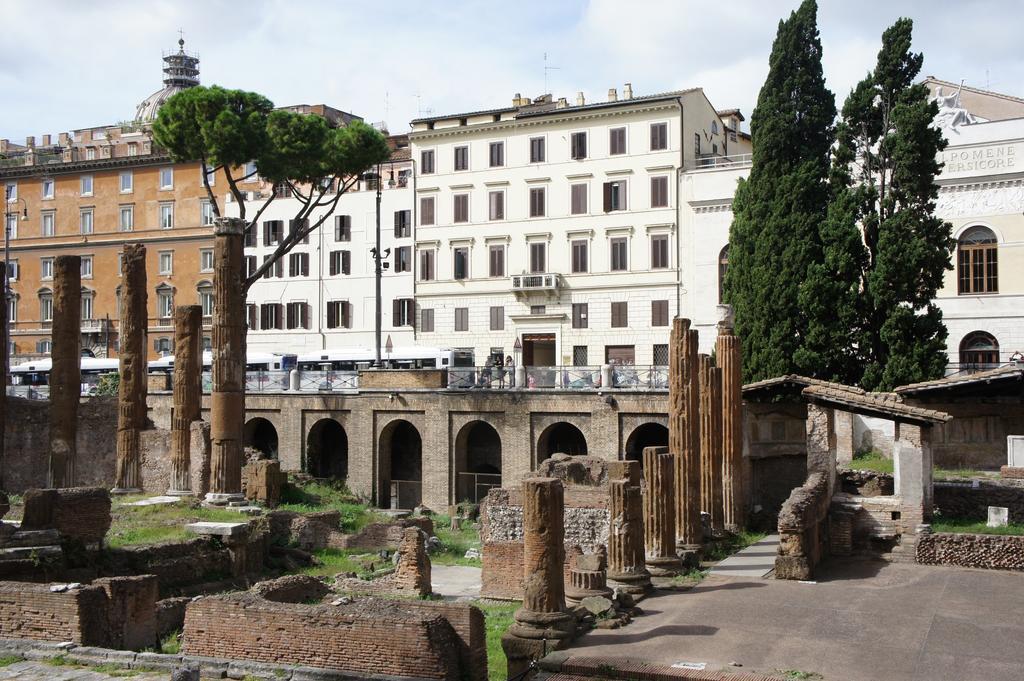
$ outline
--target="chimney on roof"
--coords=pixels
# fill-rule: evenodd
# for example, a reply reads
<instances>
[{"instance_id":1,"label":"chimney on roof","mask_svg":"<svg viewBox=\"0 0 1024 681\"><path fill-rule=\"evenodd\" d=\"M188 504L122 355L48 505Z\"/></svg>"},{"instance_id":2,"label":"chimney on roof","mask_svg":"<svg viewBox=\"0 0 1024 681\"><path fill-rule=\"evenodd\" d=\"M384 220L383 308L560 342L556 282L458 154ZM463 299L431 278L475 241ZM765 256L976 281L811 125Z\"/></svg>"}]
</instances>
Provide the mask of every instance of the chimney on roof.
<instances>
[{"instance_id":1,"label":"chimney on roof","mask_svg":"<svg viewBox=\"0 0 1024 681\"><path fill-rule=\"evenodd\" d=\"M567 107L568 105L566 97L562 97L557 100L556 108L558 109L562 109Z\"/></svg>"},{"instance_id":2,"label":"chimney on roof","mask_svg":"<svg viewBox=\"0 0 1024 681\"><path fill-rule=\"evenodd\" d=\"M9 146L9 140L5 139L0 139L0 154L8 152Z\"/></svg>"},{"instance_id":3,"label":"chimney on roof","mask_svg":"<svg viewBox=\"0 0 1024 681\"><path fill-rule=\"evenodd\" d=\"M26 139L26 147L30 148L34 148L35 146L35 137L33 136L27 136Z\"/></svg>"},{"instance_id":4,"label":"chimney on roof","mask_svg":"<svg viewBox=\"0 0 1024 681\"><path fill-rule=\"evenodd\" d=\"M64 147L68 146L70 141L70 136L67 132L63 132L58 134L58 142L59 146Z\"/></svg>"},{"instance_id":5,"label":"chimney on roof","mask_svg":"<svg viewBox=\"0 0 1024 681\"><path fill-rule=\"evenodd\" d=\"M47 147L51 146L51 135L49 134L46 134L42 135L42 145L43 147Z\"/></svg>"},{"instance_id":6,"label":"chimney on roof","mask_svg":"<svg viewBox=\"0 0 1024 681\"><path fill-rule=\"evenodd\" d=\"M516 107L520 105L521 95L522 94L518 92L514 94L512 102L512 106Z\"/></svg>"},{"instance_id":7,"label":"chimney on roof","mask_svg":"<svg viewBox=\"0 0 1024 681\"><path fill-rule=\"evenodd\" d=\"M608 93L608 102L613 102L617 101L617 90L614 88L609 88Z\"/></svg>"},{"instance_id":8,"label":"chimney on roof","mask_svg":"<svg viewBox=\"0 0 1024 681\"><path fill-rule=\"evenodd\" d=\"M632 99L633 95L631 83L624 83L623 92L623 99Z\"/></svg>"},{"instance_id":9,"label":"chimney on roof","mask_svg":"<svg viewBox=\"0 0 1024 681\"><path fill-rule=\"evenodd\" d=\"M585 106L585 100L583 92L579 90L576 97L576 106Z\"/></svg>"}]
</instances>

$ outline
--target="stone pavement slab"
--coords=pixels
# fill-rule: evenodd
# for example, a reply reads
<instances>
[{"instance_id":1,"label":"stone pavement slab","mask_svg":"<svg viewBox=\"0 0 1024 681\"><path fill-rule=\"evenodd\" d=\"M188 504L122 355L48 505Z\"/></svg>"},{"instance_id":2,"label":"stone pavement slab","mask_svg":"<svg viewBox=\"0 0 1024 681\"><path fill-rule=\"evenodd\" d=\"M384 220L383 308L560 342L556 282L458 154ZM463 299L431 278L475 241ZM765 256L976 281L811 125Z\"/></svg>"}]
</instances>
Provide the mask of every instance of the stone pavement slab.
<instances>
[{"instance_id":1,"label":"stone pavement slab","mask_svg":"<svg viewBox=\"0 0 1024 681\"><path fill-rule=\"evenodd\" d=\"M182 501L182 497L176 496L159 495L159 496L148 497L137 501L125 504L125 506L145 506L156 505L173 504Z\"/></svg>"},{"instance_id":2,"label":"stone pavement slab","mask_svg":"<svg viewBox=\"0 0 1024 681\"><path fill-rule=\"evenodd\" d=\"M137 681L165 681L170 675L166 672L140 672L131 675L131 670L119 670L117 676L95 671L86 667L52 665L42 661L21 661L0 668L0 680L37 681L110 681L114 679Z\"/></svg>"},{"instance_id":3,"label":"stone pavement slab","mask_svg":"<svg viewBox=\"0 0 1024 681\"><path fill-rule=\"evenodd\" d=\"M448 599L479 599L481 586L481 568L469 566L431 566L431 573L432 589L434 593Z\"/></svg>"},{"instance_id":4,"label":"stone pavement slab","mask_svg":"<svg viewBox=\"0 0 1024 681\"><path fill-rule=\"evenodd\" d=\"M709 571L710 576L745 578L760 578L765 576L773 570L780 540L779 534L773 534L745 548L714 565Z\"/></svg>"},{"instance_id":5,"label":"stone pavement slab","mask_svg":"<svg viewBox=\"0 0 1024 681\"><path fill-rule=\"evenodd\" d=\"M1024 574L855 560L824 563L815 584L756 578L709 577L691 591L680 593L659 592L642 602L644 614L620 630L595 630L578 639L570 649L575 654L608 658L627 658L665 665L683 661L707 663L707 669L769 673L788 670L822 674L827 681L900 681L970 679L1018 681L1024 677Z\"/></svg>"}]
</instances>

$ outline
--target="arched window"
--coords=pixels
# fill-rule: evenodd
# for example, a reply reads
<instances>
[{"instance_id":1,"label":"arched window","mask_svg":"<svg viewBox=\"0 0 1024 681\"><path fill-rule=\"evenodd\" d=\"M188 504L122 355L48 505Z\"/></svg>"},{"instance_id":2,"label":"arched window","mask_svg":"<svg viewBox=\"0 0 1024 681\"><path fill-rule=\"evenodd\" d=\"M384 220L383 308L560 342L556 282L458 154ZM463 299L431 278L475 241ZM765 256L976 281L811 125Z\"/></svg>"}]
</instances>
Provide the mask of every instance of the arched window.
<instances>
[{"instance_id":1,"label":"arched window","mask_svg":"<svg viewBox=\"0 0 1024 681\"><path fill-rule=\"evenodd\" d=\"M995 337L985 331L976 331L965 336L960 345L960 358L961 370L980 370L993 368L999 365L999 345Z\"/></svg>"},{"instance_id":2,"label":"arched window","mask_svg":"<svg viewBox=\"0 0 1024 681\"><path fill-rule=\"evenodd\" d=\"M982 226L975 226L966 230L958 239L958 294L998 293L998 284L997 238L991 230Z\"/></svg>"},{"instance_id":3,"label":"arched window","mask_svg":"<svg viewBox=\"0 0 1024 681\"><path fill-rule=\"evenodd\" d=\"M161 319L169 319L173 317L174 307L174 289L164 281L156 287L157 305L158 317Z\"/></svg>"},{"instance_id":4,"label":"arched window","mask_svg":"<svg viewBox=\"0 0 1024 681\"><path fill-rule=\"evenodd\" d=\"M718 303L724 303L724 283L728 267L728 253L729 247L727 243L720 252L718 262L718 282L719 288Z\"/></svg>"}]
</instances>

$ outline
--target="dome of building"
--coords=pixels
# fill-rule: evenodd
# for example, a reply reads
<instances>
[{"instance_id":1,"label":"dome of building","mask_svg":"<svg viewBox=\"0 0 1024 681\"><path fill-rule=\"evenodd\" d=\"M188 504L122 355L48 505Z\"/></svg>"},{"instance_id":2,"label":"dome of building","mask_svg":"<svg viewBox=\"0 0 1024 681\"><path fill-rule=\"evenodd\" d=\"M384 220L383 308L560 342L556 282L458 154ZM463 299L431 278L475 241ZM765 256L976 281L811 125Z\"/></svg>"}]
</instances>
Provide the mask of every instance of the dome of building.
<instances>
[{"instance_id":1,"label":"dome of building","mask_svg":"<svg viewBox=\"0 0 1024 681\"><path fill-rule=\"evenodd\" d=\"M141 122L152 122L156 117L159 108L168 98L181 91L199 84L199 56L184 52L184 39L178 39L179 50L163 56L164 87L146 98L136 109L135 120Z\"/></svg>"}]
</instances>

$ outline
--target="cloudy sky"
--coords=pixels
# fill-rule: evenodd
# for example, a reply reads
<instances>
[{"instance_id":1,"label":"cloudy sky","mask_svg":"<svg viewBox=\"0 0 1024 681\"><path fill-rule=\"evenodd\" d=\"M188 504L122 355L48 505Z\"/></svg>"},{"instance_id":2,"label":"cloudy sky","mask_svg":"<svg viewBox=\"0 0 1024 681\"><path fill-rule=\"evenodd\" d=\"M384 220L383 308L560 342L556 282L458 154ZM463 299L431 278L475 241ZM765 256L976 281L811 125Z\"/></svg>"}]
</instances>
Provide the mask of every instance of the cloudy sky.
<instances>
[{"instance_id":1,"label":"cloudy sky","mask_svg":"<svg viewBox=\"0 0 1024 681\"><path fill-rule=\"evenodd\" d=\"M767 61L778 20L797 6L799 0L625 0L424 1L356 2L336 0L3 0L4 39L0 43L0 136L19 141L28 136L112 123L133 117L136 104L161 86L161 51L173 49L182 29L188 50L200 53L201 82L259 91L279 105L326 103L376 121L387 120L393 133L405 131L412 117L505 106L516 91L533 97L544 92L546 55L549 92L572 99L581 89L589 99L605 99L608 88L631 82L637 95L699 85L717 108L741 107L748 117L767 69ZM1010 0L820 0L819 20L828 85L841 99L874 63L882 30L900 15L915 19L915 49L925 53L924 74L1024 97L1024 51L1020 50L1019 31L1024 22L1024 2Z\"/></svg>"}]
</instances>

